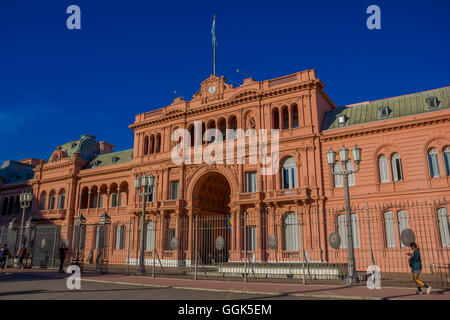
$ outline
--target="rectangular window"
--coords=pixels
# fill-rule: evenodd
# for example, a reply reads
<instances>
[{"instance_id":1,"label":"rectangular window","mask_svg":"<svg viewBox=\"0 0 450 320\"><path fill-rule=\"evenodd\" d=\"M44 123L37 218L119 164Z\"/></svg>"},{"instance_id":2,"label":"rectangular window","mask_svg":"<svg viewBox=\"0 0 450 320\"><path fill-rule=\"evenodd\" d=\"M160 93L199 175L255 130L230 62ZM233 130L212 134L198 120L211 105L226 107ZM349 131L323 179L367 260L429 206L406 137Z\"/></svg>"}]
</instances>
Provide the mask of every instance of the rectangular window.
<instances>
[{"instance_id":1,"label":"rectangular window","mask_svg":"<svg viewBox=\"0 0 450 320\"><path fill-rule=\"evenodd\" d=\"M121 229L120 226L117 226L116 229L116 237L115 242L116 244L115 249L120 249L120 239L121 241L120 236L121 236L120 229Z\"/></svg>"},{"instance_id":2,"label":"rectangular window","mask_svg":"<svg viewBox=\"0 0 450 320\"><path fill-rule=\"evenodd\" d=\"M145 250L149 251L154 250L155 232L154 223L155 222L151 221L147 223L146 239L146 243Z\"/></svg>"},{"instance_id":3,"label":"rectangular window","mask_svg":"<svg viewBox=\"0 0 450 320\"><path fill-rule=\"evenodd\" d=\"M396 239L395 235L394 218L393 213L392 211L388 211L384 213L385 228L386 238L386 247L389 248L395 248L396 246Z\"/></svg>"},{"instance_id":4,"label":"rectangular window","mask_svg":"<svg viewBox=\"0 0 450 320\"><path fill-rule=\"evenodd\" d=\"M171 249L171 245L170 243L173 237L175 237L175 228L168 228L167 233L167 237L165 245L165 250L173 250Z\"/></svg>"},{"instance_id":5,"label":"rectangular window","mask_svg":"<svg viewBox=\"0 0 450 320\"><path fill-rule=\"evenodd\" d=\"M257 178L256 171L252 171L254 172L246 172L246 192L257 192Z\"/></svg>"},{"instance_id":6,"label":"rectangular window","mask_svg":"<svg viewBox=\"0 0 450 320\"><path fill-rule=\"evenodd\" d=\"M438 153L428 154L429 160L430 172L430 176L433 178L439 177L441 176L439 164L439 155Z\"/></svg>"},{"instance_id":7,"label":"rectangular window","mask_svg":"<svg viewBox=\"0 0 450 320\"><path fill-rule=\"evenodd\" d=\"M179 196L179 181L171 181L170 184L170 199L175 200L177 200Z\"/></svg>"},{"instance_id":8,"label":"rectangular window","mask_svg":"<svg viewBox=\"0 0 450 320\"><path fill-rule=\"evenodd\" d=\"M125 247L125 240L126 230L126 226L124 225L122 225L120 229L120 249L124 249Z\"/></svg>"},{"instance_id":9,"label":"rectangular window","mask_svg":"<svg viewBox=\"0 0 450 320\"><path fill-rule=\"evenodd\" d=\"M441 242L442 247L450 247L450 221L447 214L446 208L441 208L437 210L439 230Z\"/></svg>"},{"instance_id":10,"label":"rectangular window","mask_svg":"<svg viewBox=\"0 0 450 320\"><path fill-rule=\"evenodd\" d=\"M355 174L353 173L349 175L348 176L348 185L351 186L355 186ZM347 169L347 170L351 171L355 170L354 169L353 161L348 161L346 165Z\"/></svg>"},{"instance_id":11,"label":"rectangular window","mask_svg":"<svg viewBox=\"0 0 450 320\"><path fill-rule=\"evenodd\" d=\"M152 202L156 200L156 184L155 181L151 189L150 186L148 190L148 191L152 192L148 195L147 202Z\"/></svg>"},{"instance_id":12,"label":"rectangular window","mask_svg":"<svg viewBox=\"0 0 450 320\"><path fill-rule=\"evenodd\" d=\"M256 249L256 226L247 226L247 250L250 251L255 251Z\"/></svg>"},{"instance_id":13,"label":"rectangular window","mask_svg":"<svg viewBox=\"0 0 450 320\"><path fill-rule=\"evenodd\" d=\"M343 214L338 216L338 231L341 238L341 244L340 249L344 249L347 248L347 233L346 216ZM360 246L359 229L358 223L358 219L356 214L352 214L351 217L352 226L353 246L355 248L359 248Z\"/></svg>"},{"instance_id":14,"label":"rectangular window","mask_svg":"<svg viewBox=\"0 0 450 320\"><path fill-rule=\"evenodd\" d=\"M103 198L103 194L101 194L99 195L98 208L102 208Z\"/></svg>"},{"instance_id":15,"label":"rectangular window","mask_svg":"<svg viewBox=\"0 0 450 320\"><path fill-rule=\"evenodd\" d=\"M343 176L341 175L334 175L334 184L335 188L338 188L343 187ZM336 162L334 166L334 172L337 173L341 173L342 171L341 164L338 162Z\"/></svg>"}]
</instances>

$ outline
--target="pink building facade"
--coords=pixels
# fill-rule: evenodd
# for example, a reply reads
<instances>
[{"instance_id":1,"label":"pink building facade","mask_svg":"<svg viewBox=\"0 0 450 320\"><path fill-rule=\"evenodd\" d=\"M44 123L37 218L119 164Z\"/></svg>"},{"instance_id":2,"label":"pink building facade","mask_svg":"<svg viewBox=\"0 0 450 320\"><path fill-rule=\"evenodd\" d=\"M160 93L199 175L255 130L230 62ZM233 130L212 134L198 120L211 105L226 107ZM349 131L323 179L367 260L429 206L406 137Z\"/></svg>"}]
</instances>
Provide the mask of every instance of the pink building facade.
<instances>
[{"instance_id":1,"label":"pink building facade","mask_svg":"<svg viewBox=\"0 0 450 320\"><path fill-rule=\"evenodd\" d=\"M259 81L248 78L238 88L226 83L223 77L210 76L200 84L200 89L189 101L178 98L164 108L136 115L134 123L129 126L134 132L133 149L115 152L112 145L87 135L57 147L47 161L31 159L5 162L0 170L0 224L6 226L14 218L20 222L21 214L17 196L25 190L32 189L34 200L27 216L33 223L61 225L61 239L72 241L75 218L81 215L86 218L88 232L85 241L95 248L95 229L103 212L112 218L109 257L118 263L137 260L140 241L142 202L134 186L136 177L152 174L155 178L154 191L146 203L147 234L156 236L146 249L146 260L158 252L158 258L180 265L193 265L197 245L209 248L219 234L225 238L226 262L242 261L243 245L247 246L255 262L297 262L307 260L311 262L346 262L345 245L333 250L328 240L331 233L336 231L345 239L344 189L341 178L332 176L326 154L331 148L337 151L344 145L350 149L357 145L363 150L359 172L350 177L350 196L356 236L355 256L361 268L367 268L369 253L384 270L396 271L396 261L402 260L407 249L401 245L400 232L407 227L416 232L418 242L429 242L429 262L438 265L449 263L450 238L448 217L444 198L450 199L450 87L341 107L337 107L324 90L324 85L312 69L274 79ZM171 155L179 140L170 138L175 130L184 129L193 134L195 121L201 121L202 132L212 128L225 134L227 129L268 129L269 146L272 141L271 130L276 130L279 136L278 169L273 175L262 175L264 165L258 156L256 163L251 163L248 146L240 150L233 136L225 137L223 142L203 141L197 148L204 150L220 143L225 148L227 143L233 145L234 152L225 163L196 163L192 146L191 163L174 164ZM196 226L196 217L218 217L219 233L204 233L208 225ZM277 248L270 248L268 238L274 234L278 240ZM173 250L168 243L174 236L181 244ZM238 158L244 151L246 161L238 164ZM414 210L426 202L426 210ZM244 211L247 229L242 229ZM367 241L371 231L374 237Z\"/></svg>"}]
</instances>

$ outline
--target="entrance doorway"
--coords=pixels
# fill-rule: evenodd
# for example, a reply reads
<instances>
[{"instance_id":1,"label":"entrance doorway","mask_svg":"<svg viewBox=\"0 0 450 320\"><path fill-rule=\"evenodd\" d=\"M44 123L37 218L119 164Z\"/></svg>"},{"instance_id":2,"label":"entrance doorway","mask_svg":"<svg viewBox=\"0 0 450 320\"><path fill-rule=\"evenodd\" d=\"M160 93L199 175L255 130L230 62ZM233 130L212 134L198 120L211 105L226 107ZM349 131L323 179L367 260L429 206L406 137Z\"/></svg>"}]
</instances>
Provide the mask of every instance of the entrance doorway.
<instances>
[{"instance_id":1,"label":"entrance doorway","mask_svg":"<svg viewBox=\"0 0 450 320\"><path fill-rule=\"evenodd\" d=\"M209 265L227 262L231 245L230 209L229 205L230 201L231 188L229 183L225 176L218 172L210 172L201 177L197 182L194 188L193 199L193 207L200 213L198 218L197 247L198 260L205 265Z\"/></svg>"}]
</instances>

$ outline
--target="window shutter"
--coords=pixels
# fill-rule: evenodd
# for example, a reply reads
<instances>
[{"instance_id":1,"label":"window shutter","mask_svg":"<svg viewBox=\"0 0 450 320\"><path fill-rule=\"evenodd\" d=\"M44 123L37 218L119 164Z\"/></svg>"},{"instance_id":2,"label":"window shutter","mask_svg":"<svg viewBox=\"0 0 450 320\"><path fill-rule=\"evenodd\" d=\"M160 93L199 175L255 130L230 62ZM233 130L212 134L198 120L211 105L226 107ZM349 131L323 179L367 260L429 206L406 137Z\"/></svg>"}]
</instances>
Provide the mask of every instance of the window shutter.
<instances>
[{"instance_id":1,"label":"window shutter","mask_svg":"<svg viewBox=\"0 0 450 320\"><path fill-rule=\"evenodd\" d=\"M386 244L387 248L395 248L396 246L395 230L394 225L394 218L393 213L392 211L388 211L384 213L385 226L386 238Z\"/></svg>"},{"instance_id":2,"label":"window shutter","mask_svg":"<svg viewBox=\"0 0 450 320\"><path fill-rule=\"evenodd\" d=\"M441 243L442 247L450 247L450 234L449 230L450 228L450 224L448 216L445 208L441 208L437 210L438 216L439 231L440 233Z\"/></svg>"},{"instance_id":3,"label":"window shutter","mask_svg":"<svg viewBox=\"0 0 450 320\"><path fill-rule=\"evenodd\" d=\"M398 222L399 236L401 235L402 231L408 228L408 224L407 215L406 211L402 210L400 211L398 211L397 216ZM401 241L401 246L403 247L407 247L402 243Z\"/></svg>"},{"instance_id":4,"label":"window shutter","mask_svg":"<svg viewBox=\"0 0 450 320\"><path fill-rule=\"evenodd\" d=\"M352 230L353 242L354 248L360 248L359 228L358 222L358 218L357 214L352 214L351 216L352 226Z\"/></svg>"}]
</instances>

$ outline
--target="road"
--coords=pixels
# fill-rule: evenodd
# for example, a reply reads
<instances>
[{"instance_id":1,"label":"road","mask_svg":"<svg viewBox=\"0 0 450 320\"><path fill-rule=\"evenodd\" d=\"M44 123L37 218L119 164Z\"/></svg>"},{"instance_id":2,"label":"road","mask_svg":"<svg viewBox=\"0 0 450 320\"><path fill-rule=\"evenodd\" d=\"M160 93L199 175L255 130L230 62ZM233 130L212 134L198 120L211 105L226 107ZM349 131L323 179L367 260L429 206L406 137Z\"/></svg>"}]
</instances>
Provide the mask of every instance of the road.
<instances>
[{"instance_id":1,"label":"road","mask_svg":"<svg viewBox=\"0 0 450 320\"><path fill-rule=\"evenodd\" d=\"M20 299L35 300L132 300L254 300L320 300L320 298L312 298L287 295L271 295L210 291L185 289L163 288L123 284L81 281L81 290L71 290L67 289L65 275L54 274L50 277L44 275L21 273L7 273L0 274L0 300L16 300Z\"/></svg>"}]
</instances>

